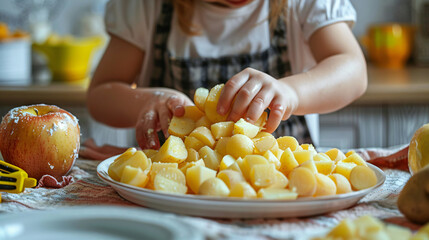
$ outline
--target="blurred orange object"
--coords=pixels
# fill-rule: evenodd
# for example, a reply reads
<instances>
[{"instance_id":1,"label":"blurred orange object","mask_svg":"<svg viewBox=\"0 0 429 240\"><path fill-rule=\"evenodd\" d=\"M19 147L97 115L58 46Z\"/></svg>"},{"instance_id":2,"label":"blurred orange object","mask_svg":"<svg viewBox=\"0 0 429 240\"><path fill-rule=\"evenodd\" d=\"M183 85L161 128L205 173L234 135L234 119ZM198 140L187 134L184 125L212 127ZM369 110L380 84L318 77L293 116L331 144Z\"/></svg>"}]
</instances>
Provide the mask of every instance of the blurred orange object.
<instances>
[{"instance_id":1,"label":"blurred orange object","mask_svg":"<svg viewBox=\"0 0 429 240\"><path fill-rule=\"evenodd\" d=\"M389 23L387 24L383 24L371 25L368 29L367 35L361 38L361 43L366 49L370 60L375 63L376 66L386 68L402 68L410 57L412 48L415 28L413 26L404 24Z\"/></svg>"}]
</instances>

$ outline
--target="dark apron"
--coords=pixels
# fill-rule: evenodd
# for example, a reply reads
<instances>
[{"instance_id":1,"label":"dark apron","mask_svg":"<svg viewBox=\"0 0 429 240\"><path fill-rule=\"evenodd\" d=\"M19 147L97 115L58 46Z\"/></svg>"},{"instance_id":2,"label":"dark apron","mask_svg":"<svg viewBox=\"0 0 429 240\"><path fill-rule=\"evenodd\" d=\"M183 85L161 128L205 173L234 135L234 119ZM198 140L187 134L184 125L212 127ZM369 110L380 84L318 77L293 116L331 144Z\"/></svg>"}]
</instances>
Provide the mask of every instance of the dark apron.
<instances>
[{"instance_id":1,"label":"dark apron","mask_svg":"<svg viewBox=\"0 0 429 240\"><path fill-rule=\"evenodd\" d=\"M168 1L164 1L160 16L157 22L156 31L154 34L154 66L150 84L151 87L166 87L175 89L186 94L192 99L196 89L202 87L209 89L218 84L226 82L233 76L248 67L264 72L277 79L291 74L291 69L287 53L286 26L284 19L280 18L276 28L273 32L269 49L262 52L253 54L243 54L227 56L223 56L219 58L176 58L172 57L167 48L167 44L173 13L173 5ZM287 120L282 122L273 134L275 137L286 136L294 136L301 143L312 143L309 131L304 116L299 116L293 115Z\"/></svg>"}]
</instances>

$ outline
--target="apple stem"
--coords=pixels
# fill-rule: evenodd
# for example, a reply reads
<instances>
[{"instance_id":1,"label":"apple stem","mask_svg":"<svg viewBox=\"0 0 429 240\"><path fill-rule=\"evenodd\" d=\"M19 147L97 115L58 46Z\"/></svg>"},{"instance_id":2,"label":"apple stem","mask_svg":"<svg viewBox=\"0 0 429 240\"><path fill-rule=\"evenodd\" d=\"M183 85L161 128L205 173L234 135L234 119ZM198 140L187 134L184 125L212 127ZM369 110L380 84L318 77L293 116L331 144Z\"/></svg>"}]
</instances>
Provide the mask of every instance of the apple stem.
<instances>
[{"instance_id":1,"label":"apple stem","mask_svg":"<svg viewBox=\"0 0 429 240\"><path fill-rule=\"evenodd\" d=\"M34 108L34 110L36 113L36 115L39 115L39 112L37 108Z\"/></svg>"}]
</instances>

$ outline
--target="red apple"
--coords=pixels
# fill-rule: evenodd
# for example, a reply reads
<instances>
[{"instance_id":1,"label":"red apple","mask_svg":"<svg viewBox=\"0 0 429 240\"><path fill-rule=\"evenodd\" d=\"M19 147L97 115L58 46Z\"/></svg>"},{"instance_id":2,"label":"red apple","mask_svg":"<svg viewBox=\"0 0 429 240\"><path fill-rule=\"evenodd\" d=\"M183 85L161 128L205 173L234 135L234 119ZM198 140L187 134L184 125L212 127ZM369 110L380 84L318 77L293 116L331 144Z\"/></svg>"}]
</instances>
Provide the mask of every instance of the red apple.
<instances>
[{"instance_id":1,"label":"red apple","mask_svg":"<svg viewBox=\"0 0 429 240\"><path fill-rule=\"evenodd\" d=\"M77 158L80 144L80 129L77 118L70 113L56 106L40 104L36 105L18 107L11 110L4 116L0 125L0 151L5 161L21 168L27 172L29 176L38 179L47 174L51 175L58 179L67 174L73 165L76 158Z\"/></svg>"}]
</instances>

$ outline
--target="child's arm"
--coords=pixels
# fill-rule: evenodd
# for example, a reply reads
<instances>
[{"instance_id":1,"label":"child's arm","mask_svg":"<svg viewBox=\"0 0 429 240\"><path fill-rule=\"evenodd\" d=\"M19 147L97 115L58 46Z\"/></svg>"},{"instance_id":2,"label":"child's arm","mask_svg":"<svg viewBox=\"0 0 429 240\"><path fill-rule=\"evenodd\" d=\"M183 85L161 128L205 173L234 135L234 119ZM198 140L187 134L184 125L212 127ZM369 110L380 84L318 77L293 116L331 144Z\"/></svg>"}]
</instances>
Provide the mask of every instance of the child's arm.
<instances>
[{"instance_id":1,"label":"child's arm","mask_svg":"<svg viewBox=\"0 0 429 240\"><path fill-rule=\"evenodd\" d=\"M115 127L136 127L136 135L137 141L141 148L158 148L159 146L157 131L161 130L167 135L168 122L173 114L180 116L184 114L184 105L188 105L192 103L184 94L170 89L162 88L137 88L133 89L131 85L140 73L145 54L142 50L115 35L111 35L111 40L98 66L88 90L87 97L87 106L93 118L105 124Z\"/></svg>"},{"instance_id":2,"label":"child's arm","mask_svg":"<svg viewBox=\"0 0 429 240\"><path fill-rule=\"evenodd\" d=\"M277 80L266 74L249 68L242 71L230 79L225 85L218 104L218 114L226 114L231 107L229 119L234 120L244 117L251 121L256 121L266 108L270 108L270 114L266 127L268 132L273 132L282 120L286 120L291 115L301 115L313 113L326 113L338 110L351 103L365 92L367 83L366 63L360 47L348 26L341 22L324 27L318 30L310 37L309 44L314 57L317 62L316 66L306 72ZM236 97L235 103L232 101Z\"/></svg>"}]
</instances>

